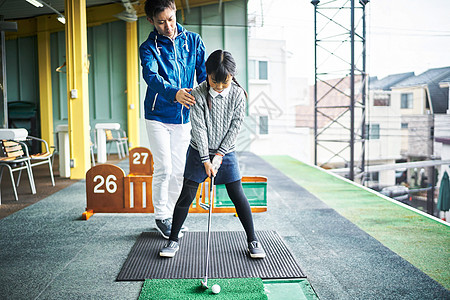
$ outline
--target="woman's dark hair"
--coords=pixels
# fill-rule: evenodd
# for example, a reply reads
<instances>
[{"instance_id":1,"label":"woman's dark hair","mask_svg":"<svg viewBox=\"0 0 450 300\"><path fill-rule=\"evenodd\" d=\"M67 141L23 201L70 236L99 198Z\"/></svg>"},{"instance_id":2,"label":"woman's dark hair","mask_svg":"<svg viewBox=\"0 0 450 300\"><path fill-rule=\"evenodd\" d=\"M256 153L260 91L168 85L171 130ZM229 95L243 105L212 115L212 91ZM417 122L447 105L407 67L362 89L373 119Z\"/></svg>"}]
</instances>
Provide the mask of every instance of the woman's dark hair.
<instances>
[{"instance_id":1,"label":"woman's dark hair","mask_svg":"<svg viewBox=\"0 0 450 300\"><path fill-rule=\"evenodd\" d=\"M205 64L207 75L214 75L213 79L217 82L225 82L228 76L231 75L233 82L243 89L246 97L248 97L247 93L240 85L235 78L236 70L236 63L230 52L223 50L219 49L211 53L208 58ZM210 97L208 92L207 100L210 110L212 105ZM209 82L207 81L208 91L210 87Z\"/></svg>"},{"instance_id":2,"label":"woman's dark hair","mask_svg":"<svg viewBox=\"0 0 450 300\"><path fill-rule=\"evenodd\" d=\"M153 20L153 17L164 11L166 8L170 8L174 10L176 10L175 0L146 0L144 9L147 16L148 17Z\"/></svg>"}]
</instances>

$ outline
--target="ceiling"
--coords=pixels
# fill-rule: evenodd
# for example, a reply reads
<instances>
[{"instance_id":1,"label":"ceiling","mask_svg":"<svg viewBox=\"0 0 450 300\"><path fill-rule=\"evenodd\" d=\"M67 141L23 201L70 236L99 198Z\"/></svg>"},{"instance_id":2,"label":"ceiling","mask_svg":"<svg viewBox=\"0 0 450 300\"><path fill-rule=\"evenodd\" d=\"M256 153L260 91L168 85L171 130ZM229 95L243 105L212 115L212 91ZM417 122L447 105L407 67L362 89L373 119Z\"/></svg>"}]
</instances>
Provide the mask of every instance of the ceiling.
<instances>
[{"instance_id":1,"label":"ceiling","mask_svg":"<svg viewBox=\"0 0 450 300\"><path fill-rule=\"evenodd\" d=\"M0 13L4 18L6 20L29 18L47 14L54 14L54 11L45 6L41 7L36 7L29 3L25 0L0 0ZM107 4L116 3L122 3L122 0L85 0L87 7ZM50 5L55 9L62 13L64 12L65 0L43 0Z\"/></svg>"}]
</instances>

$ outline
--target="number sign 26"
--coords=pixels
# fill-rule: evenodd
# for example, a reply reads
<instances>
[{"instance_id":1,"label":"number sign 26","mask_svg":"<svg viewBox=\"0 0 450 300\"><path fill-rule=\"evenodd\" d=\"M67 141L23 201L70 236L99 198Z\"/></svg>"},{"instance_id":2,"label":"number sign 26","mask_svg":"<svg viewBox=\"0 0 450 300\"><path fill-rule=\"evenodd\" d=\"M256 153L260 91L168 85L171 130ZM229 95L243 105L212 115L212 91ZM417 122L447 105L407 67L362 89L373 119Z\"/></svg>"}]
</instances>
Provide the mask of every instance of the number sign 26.
<instances>
[{"instance_id":1,"label":"number sign 26","mask_svg":"<svg viewBox=\"0 0 450 300\"><path fill-rule=\"evenodd\" d=\"M115 193L117 190L117 184L116 182L117 178L113 175L108 175L106 178L106 184L105 186L108 193ZM105 183L105 178L101 175L96 175L93 180L94 182L98 182L99 183L95 185L94 189L94 193L105 193L104 185Z\"/></svg>"},{"instance_id":2,"label":"number sign 26","mask_svg":"<svg viewBox=\"0 0 450 300\"><path fill-rule=\"evenodd\" d=\"M92 209L97 212L103 212L110 208L120 208L124 206L124 180L125 174L122 169L114 165L107 164L103 164L91 168L86 174L87 207L87 208Z\"/></svg>"}]
</instances>

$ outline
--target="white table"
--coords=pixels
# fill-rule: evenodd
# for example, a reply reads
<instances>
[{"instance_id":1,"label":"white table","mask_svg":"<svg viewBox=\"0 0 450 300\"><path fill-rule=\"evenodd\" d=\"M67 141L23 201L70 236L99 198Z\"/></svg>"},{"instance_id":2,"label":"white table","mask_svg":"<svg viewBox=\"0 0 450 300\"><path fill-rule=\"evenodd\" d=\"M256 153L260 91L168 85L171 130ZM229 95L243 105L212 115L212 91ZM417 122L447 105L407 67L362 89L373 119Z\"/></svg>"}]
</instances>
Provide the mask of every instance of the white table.
<instances>
[{"instance_id":1,"label":"white table","mask_svg":"<svg viewBox=\"0 0 450 300\"><path fill-rule=\"evenodd\" d=\"M26 140L27 136L28 136L28 132L26 129L22 128L9 128L5 129L0 129L0 139L5 140L12 140L21 141Z\"/></svg>"},{"instance_id":2,"label":"white table","mask_svg":"<svg viewBox=\"0 0 450 300\"><path fill-rule=\"evenodd\" d=\"M71 174L70 165L70 150L69 135L68 124L61 124L56 126L56 131L58 135L58 141L59 163L59 167L60 177L65 178L70 178L70 172Z\"/></svg>"},{"instance_id":3,"label":"white table","mask_svg":"<svg viewBox=\"0 0 450 300\"><path fill-rule=\"evenodd\" d=\"M105 131L106 129L113 130L119 130L120 128L120 124L118 123L96 123L95 127L97 134L97 162L100 163L106 163L107 159L106 142L106 135Z\"/></svg>"}]
</instances>

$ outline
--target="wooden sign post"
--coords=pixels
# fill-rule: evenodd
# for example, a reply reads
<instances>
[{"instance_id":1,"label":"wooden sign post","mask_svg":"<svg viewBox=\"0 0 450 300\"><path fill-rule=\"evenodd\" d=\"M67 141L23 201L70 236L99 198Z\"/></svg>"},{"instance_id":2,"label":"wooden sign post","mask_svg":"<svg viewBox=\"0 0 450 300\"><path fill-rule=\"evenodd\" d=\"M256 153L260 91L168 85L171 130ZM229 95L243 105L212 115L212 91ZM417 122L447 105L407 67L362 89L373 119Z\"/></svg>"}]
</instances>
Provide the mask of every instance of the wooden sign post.
<instances>
[{"instance_id":1,"label":"wooden sign post","mask_svg":"<svg viewBox=\"0 0 450 300\"><path fill-rule=\"evenodd\" d=\"M105 164L94 166L86 173L86 185L87 205L86 210L83 214L83 219L87 220L95 213L153 213L154 209L152 201L153 158L149 149L142 147L136 147L131 149L129 154L130 174L126 177L124 171L115 165ZM252 212L260 212L267 211L267 178L259 176L255 176L249 177L245 176L242 178L243 186L249 183L253 186L246 189L253 193L249 199L251 205L254 197L257 201L255 206L251 206ZM190 208L189 212L200 213L205 213L209 212L200 207L200 203L207 203L209 198L210 179L208 177L199 187L196 198ZM215 194L215 200L212 204L212 212L217 213L234 213L235 209L232 201L223 196L218 199L219 193ZM221 195L225 192L225 188L221 186L222 191Z\"/></svg>"},{"instance_id":2,"label":"wooden sign post","mask_svg":"<svg viewBox=\"0 0 450 300\"><path fill-rule=\"evenodd\" d=\"M150 150L144 147L135 147L130 150L129 157L130 176L141 175L153 175L153 158Z\"/></svg>"},{"instance_id":3,"label":"wooden sign post","mask_svg":"<svg viewBox=\"0 0 450 300\"><path fill-rule=\"evenodd\" d=\"M124 182L125 172L120 168L114 165L108 164L93 166L86 174L86 186L87 206L86 211L83 215L83 219L88 219L94 212L119 212L124 206Z\"/></svg>"}]
</instances>

